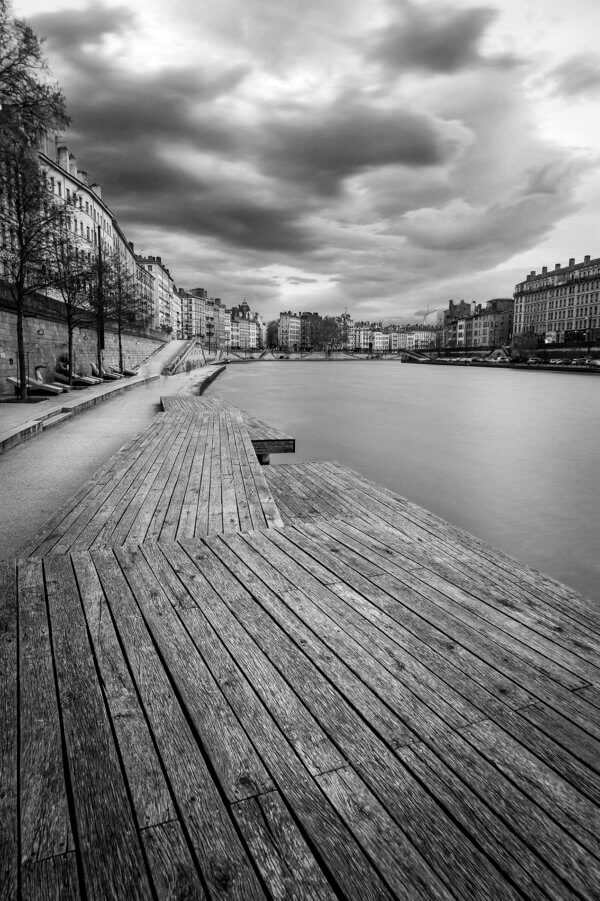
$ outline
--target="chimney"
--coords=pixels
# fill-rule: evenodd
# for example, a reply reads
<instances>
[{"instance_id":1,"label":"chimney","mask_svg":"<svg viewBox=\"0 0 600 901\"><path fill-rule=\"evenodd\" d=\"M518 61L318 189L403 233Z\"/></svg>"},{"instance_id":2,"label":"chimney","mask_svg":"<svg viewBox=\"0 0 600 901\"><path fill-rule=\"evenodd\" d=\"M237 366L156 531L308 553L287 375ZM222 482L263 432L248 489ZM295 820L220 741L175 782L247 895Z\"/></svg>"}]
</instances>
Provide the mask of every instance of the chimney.
<instances>
[{"instance_id":1,"label":"chimney","mask_svg":"<svg viewBox=\"0 0 600 901\"><path fill-rule=\"evenodd\" d=\"M102 195L102 190L100 185L96 183L94 183L90 186L91 190L95 193L97 197L101 199Z\"/></svg>"},{"instance_id":2,"label":"chimney","mask_svg":"<svg viewBox=\"0 0 600 901\"><path fill-rule=\"evenodd\" d=\"M542 269L542 273L540 273L544 275L547 274L547 266L543 266Z\"/></svg>"},{"instance_id":3,"label":"chimney","mask_svg":"<svg viewBox=\"0 0 600 901\"><path fill-rule=\"evenodd\" d=\"M561 264L560 263L556 263L555 266L555 271L560 269L561 268Z\"/></svg>"},{"instance_id":4,"label":"chimney","mask_svg":"<svg viewBox=\"0 0 600 901\"><path fill-rule=\"evenodd\" d=\"M80 181L87 185L88 183L88 173L84 170L77 170L77 177L78 177Z\"/></svg>"},{"instance_id":5,"label":"chimney","mask_svg":"<svg viewBox=\"0 0 600 901\"><path fill-rule=\"evenodd\" d=\"M161 257L159 256L158 257L157 255L156 260L160 265L162 262Z\"/></svg>"},{"instance_id":6,"label":"chimney","mask_svg":"<svg viewBox=\"0 0 600 901\"><path fill-rule=\"evenodd\" d=\"M70 173L76 176L77 174L77 167L75 154L69 153L69 160L68 169Z\"/></svg>"},{"instance_id":7,"label":"chimney","mask_svg":"<svg viewBox=\"0 0 600 901\"><path fill-rule=\"evenodd\" d=\"M134 250L134 243L130 241L129 240L128 245L129 247L133 254Z\"/></svg>"},{"instance_id":8,"label":"chimney","mask_svg":"<svg viewBox=\"0 0 600 901\"><path fill-rule=\"evenodd\" d=\"M569 264L568 264L570 268L574 267L575 263L575 258L570 258L569 260Z\"/></svg>"},{"instance_id":9,"label":"chimney","mask_svg":"<svg viewBox=\"0 0 600 901\"><path fill-rule=\"evenodd\" d=\"M585 257L584 255L584 264L589 264L591 258L590 255L586 255Z\"/></svg>"},{"instance_id":10,"label":"chimney","mask_svg":"<svg viewBox=\"0 0 600 901\"><path fill-rule=\"evenodd\" d=\"M69 154L67 146L62 145L57 148L57 162L60 168L68 172L69 170Z\"/></svg>"},{"instance_id":11,"label":"chimney","mask_svg":"<svg viewBox=\"0 0 600 901\"><path fill-rule=\"evenodd\" d=\"M533 269L530 273L531 278L532 277L535 277L536 273L535 269L534 271Z\"/></svg>"}]
</instances>

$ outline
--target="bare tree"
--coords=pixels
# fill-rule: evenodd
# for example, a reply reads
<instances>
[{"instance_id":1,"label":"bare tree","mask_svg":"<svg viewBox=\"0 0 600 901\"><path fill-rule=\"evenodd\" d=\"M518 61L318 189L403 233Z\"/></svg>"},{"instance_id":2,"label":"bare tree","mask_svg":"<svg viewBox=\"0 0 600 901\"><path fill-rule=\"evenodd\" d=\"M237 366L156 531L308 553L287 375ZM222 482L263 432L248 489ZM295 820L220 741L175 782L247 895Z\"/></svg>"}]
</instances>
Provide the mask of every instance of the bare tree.
<instances>
[{"instance_id":1,"label":"bare tree","mask_svg":"<svg viewBox=\"0 0 600 901\"><path fill-rule=\"evenodd\" d=\"M116 249L105 257L104 268L106 315L116 324L117 330L119 353L119 369L123 371L124 365L122 339L124 328L142 328L147 324L142 297L137 281L134 265L124 257L120 250Z\"/></svg>"},{"instance_id":2,"label":"bare tree","mask_svg":"<svg viewBox=\"0 0 600 901\"><path fill-rule=\"evenodd\" d=\"M25 400L27 395L24 335L24 316L27 299L51 286L54 281L53 258L53 236L68 215L68 204L59 200L52 195L44 173L41 169L35 151L22 148L14 144L3 147L0 168L0 188L3 240L0 257L8 290L14 302L17 316L17 350L21 399Z\"/></svg>"},{"instance_id":3,"label":"bare tree","mask_svg":"<svg viewBox=\"0 0 600 901\"><path fill-rule=\"evenodd\" d=\"M89 302L89 293L93 278L94 264L82 240L72 231L70 218L64 218L56 225L51 242L51 260L53 283L60 293L63 303L62 309L68 335L68 382L72 385L74 364L73 340L75 328L84 324L89 326L92 313Z\"/></svg>"},{"instance_id":4,"label":"bare tree","mask_svg":"<svg viewBox=\"0 0 600 901\"><path fill-rule=\"evenodd\" d=\"M42 52L42 44L29 25L13 17L8 0L0 0L0 128L5 136L8 132L11 137L27 144L35 143L41 130L60 130L68 124L62 90L56 85L50 83L48 66Z\"/></svg>"},{"instance_id":5,"label":"bare tree","mask_svg":"<svg viewBox=\"0 0 600 901\"><path fill-rule=\"evenodd\" d=\"M42 54L40 42L28 25L13 18L6 0L0 0L0 207L2 246L0 256L3 264L2 273L15 304L17 316L17 350L21 399L25 400L27 396L23 318L26 299L52 284L51 237L56 227L67 214L67 206L52 196L39 161L37 145L41 133L47 129L64 127L67 123L63 94L58 87L48 84L47 66Z\"/></svg>"}]
</instances>

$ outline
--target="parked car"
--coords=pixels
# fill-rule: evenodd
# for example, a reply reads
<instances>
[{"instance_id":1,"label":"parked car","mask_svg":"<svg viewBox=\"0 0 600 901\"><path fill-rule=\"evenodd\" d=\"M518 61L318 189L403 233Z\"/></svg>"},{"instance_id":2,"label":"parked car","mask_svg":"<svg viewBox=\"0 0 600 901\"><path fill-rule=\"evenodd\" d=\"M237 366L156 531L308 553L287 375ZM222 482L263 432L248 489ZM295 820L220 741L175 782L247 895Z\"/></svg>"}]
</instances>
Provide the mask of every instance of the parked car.
<instances>
[{"instance_id":1,"label":"parked car","mask_svg":"<svg viewBox=\"0 0 600 901\"><path fill-rule=\"evenodd\" d=\"M528 366L529 365L540 365L544 363L544 362L541 358L537 357L529 357L527 361Z\"/></svg>"}]
</instances>

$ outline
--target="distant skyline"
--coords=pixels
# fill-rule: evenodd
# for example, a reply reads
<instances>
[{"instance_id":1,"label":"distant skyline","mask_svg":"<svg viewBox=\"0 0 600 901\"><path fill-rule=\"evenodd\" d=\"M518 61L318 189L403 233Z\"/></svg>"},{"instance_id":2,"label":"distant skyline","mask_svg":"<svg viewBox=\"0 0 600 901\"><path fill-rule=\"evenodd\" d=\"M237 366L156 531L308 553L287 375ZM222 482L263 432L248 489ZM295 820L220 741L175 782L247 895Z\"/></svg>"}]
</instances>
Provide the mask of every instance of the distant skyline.
<instances>
[{"instance_id":1,"label":"distant skyline","mask_svg":"<svg viewBox=\"0 0 600 901\"><path fill-rule=\"evenodd\" d=\"M13 13L28 20L40 38L54 77L64 89L72 125L64 140L102 192L137 251L160 255L181 287L203 287L231 307L244 299L270 319L287 309L339 314L346 308L360 319L403 318L447 305L449 298L480 302L508 295L529 270L600 254L600 55L596 47L600 26L600 5L594 0L498 0L490 3L365 0L172 0L85 2L81 0L16 0Z\"/></svg>"}]
</instances>

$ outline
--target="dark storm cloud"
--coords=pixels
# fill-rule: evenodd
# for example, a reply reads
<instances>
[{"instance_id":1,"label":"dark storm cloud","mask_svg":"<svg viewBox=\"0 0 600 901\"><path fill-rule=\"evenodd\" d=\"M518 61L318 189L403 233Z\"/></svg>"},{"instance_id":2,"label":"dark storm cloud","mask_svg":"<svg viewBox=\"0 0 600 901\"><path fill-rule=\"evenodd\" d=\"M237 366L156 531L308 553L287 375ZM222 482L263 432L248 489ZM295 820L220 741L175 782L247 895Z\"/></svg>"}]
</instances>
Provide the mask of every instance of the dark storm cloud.
<instances>
[{"instance_id":1,"label":"dark storm cloud","mask_svg":"<svg viewBox=\"0 0 600 901\"><path fill-rule=\"evenodd\" d=\"M312 185L315 190L328 194L337 192L345 178L368 169L390 165L401 165L417 168L438 165L449 159L456 143L444 134L444 128L429 116L400 109L380 110L342 94L331 105L318 109L308 108L291 115L283 115L265 124L261 168L289 181Z\"/></svg>"},{"instance_id":2,"label":"dark storm cloud","mask_svg":"<svg viewBox=\"0 0 600 901\"><path fill-rule=\"evenodd\" d=\"M600 55L580 54L570 58L550 72L550 79L554 81L553 93L562 94L569 96L594 96L600 94Z\"/></svg>"},{"instance_id":3,"label":"dark storm cloud","mask_svg":"<svg viewBox=\"0 0 600 901\"><path fill-rule=\"evenodd\" d=\"M437 73L453 73L483 62L479 46L484 32L496 17L496 11L488 7L476 7L464 10L458 10L443 6L422 8L406 3L397 11L395 21L377 33L368 52L368 58L395 70L422 69Z\"/></svg>"},{"instance_id":4,"label":"dark storm cloud","mask_svg":"<svg viewBox=\"0 0 600 901\"><path fill-rule=\"evenodd\" d=\"M67 58L80 53L82 47L91 43L96 44L107 35L123 33L134 27L136 15L125 6L108 8L101 4L96 4L79 10L71 9L39 14L30 18L29 22L40 37L45 38L49 47Z\"/></svg>"}]
</instances>

